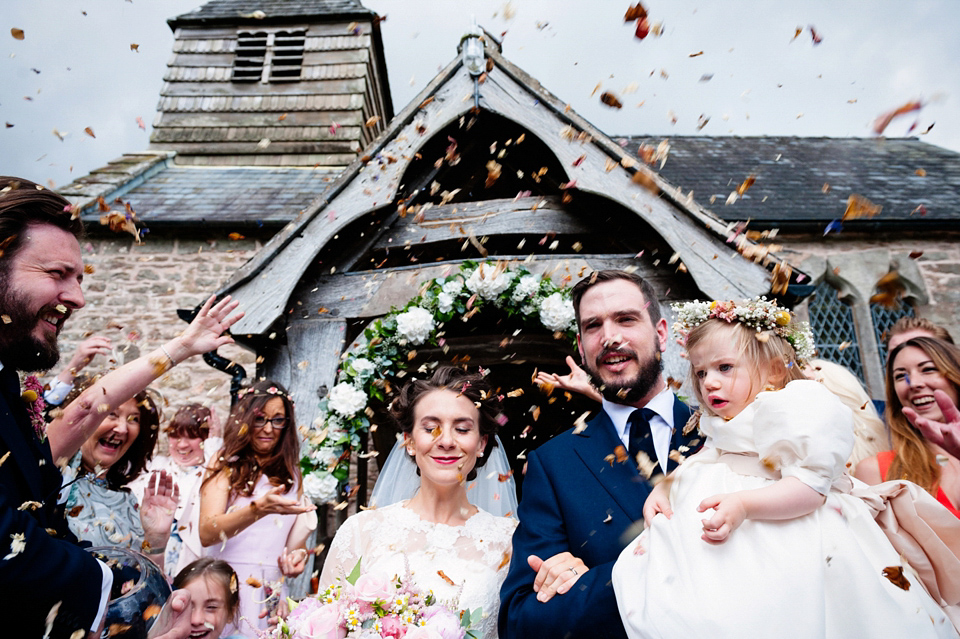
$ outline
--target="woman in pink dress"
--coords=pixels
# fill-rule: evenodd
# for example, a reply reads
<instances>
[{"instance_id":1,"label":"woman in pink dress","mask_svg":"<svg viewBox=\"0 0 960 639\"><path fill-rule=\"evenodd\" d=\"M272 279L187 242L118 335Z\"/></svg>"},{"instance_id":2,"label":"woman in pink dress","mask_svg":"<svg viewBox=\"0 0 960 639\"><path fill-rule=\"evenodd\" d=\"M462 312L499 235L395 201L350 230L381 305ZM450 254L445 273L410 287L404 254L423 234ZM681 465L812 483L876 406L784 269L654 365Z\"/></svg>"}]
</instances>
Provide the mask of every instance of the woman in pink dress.
<instances>
[{"instance_id":1,"label":"woman in pink dress","mask_svg":"<svg viewBox=\"0 0 960 639\"><path fill-rule=\"evenodd\" d=\"M284 578L298 576L306 566L306 538L316 523L315 507L304 501L300 487L299 448L293 403L283 387L272 381L262 381L242 390L225 426L223 449L212 462L201 488L199 535L205 555L225 560L234 567L239 578L240 596L240 623L235 632L256 637L258 630L266 630L267 624L282 596Z\"/></svg>"}]
</instances>

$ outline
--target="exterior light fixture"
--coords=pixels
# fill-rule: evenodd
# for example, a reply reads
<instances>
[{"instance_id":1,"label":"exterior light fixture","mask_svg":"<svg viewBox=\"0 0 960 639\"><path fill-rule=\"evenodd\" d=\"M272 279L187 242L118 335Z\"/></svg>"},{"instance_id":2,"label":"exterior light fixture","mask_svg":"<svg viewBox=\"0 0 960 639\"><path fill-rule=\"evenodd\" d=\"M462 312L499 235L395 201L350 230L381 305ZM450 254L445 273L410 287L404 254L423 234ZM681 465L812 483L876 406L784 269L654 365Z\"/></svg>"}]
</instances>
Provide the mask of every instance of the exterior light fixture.
<instances>
[{"instance_id":1,"label":"exterior light fixture","mask_svg":"<svg viewBox=\"0 0 960 639\"><path fill-rule=\"evenodd\" d=\"M472 28L465 33L461 39L459 49L463 65L467 69L471 76L477 77L483 73L485 69L485 55L482 32L474 20Z\"/></svg>"}]
</instances>

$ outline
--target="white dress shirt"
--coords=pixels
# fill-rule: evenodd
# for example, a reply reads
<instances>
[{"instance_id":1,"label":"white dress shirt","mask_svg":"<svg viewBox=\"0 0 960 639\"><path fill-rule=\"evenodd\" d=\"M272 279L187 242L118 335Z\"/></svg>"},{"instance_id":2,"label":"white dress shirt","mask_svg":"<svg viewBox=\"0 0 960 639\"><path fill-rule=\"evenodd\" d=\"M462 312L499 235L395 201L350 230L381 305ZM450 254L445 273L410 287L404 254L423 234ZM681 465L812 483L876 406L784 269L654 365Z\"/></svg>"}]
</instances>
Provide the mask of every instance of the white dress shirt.
<instances>
[{"instance_id":1,"label":"white dress shirt","mask_svg":"<svg viewBox=\"0 0 960 639\"><path fill-rule=\"evenodd\" d=\"M655 415L650 421L651 432L658 461L664 474L666 474L671 441L674 429L674 405L675 397L671 390L667 387L648 402L645 407L653 411ZM626 448L629 449L630 428L629 419L631 415L637 408L633 406L613 403L604 398L602 402L603 409L611 420L618 435Z\"/></svg>"}]
</instances>

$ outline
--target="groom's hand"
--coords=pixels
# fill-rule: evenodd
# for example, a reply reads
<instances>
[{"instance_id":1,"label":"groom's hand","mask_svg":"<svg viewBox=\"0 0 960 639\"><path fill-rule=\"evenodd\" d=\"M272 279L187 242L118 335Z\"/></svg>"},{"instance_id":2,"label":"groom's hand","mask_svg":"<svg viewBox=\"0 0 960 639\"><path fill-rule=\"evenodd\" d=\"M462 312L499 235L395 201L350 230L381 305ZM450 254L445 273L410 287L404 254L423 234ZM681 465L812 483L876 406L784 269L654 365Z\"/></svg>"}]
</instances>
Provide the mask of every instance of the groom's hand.
<instances>
[{"instance_id":1,"label":"groom's hand","mask_svg":"<svg viewBox=\"0 0 960 639\"><path fill-rule=\"evenodd\" d=\"M556 594L564 595L589 568L581 560L568 552L564 552L543 560L535 555L528 556L528 564L537 574L533 587L534 592L536 592L538 601L546 603Z\"/></svg>"}]
</instances>

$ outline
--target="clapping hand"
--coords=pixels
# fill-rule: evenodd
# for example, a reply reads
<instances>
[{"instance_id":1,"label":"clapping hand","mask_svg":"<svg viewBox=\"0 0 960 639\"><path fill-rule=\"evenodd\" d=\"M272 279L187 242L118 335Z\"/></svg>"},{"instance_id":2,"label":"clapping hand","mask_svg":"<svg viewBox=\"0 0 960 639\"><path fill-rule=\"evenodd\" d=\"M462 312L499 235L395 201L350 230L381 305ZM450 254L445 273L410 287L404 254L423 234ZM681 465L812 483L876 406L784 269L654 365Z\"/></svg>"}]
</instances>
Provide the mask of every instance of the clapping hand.
<instances>
[{"instance_id":1,"label":"clapping hand","mask_svg":"<svg viewBox=\"0 0 960 639\"><path fill-rule=\"evenodd\" d=\"M940 422L919 416L915 410L906 406L902 409L903 413L912 424L918 428L927 440L941 447L949 454L960 459L960 411L947 394L941 390L934 390L934 397L940 409L944 421Z\"/></svg>"},{"instance_id":2,"label":"clapping hand","mask_svg":"<svg viewBox=\"0 0 960 639\"><path fill-rule=\"evenodd\" d=\"M161 550L165 547L170 534L175 513L179 500L179 489L172 476L164 470L152 473L145 489L140 511L141 523L144 530L145 540L153 550Z\"/></svg>"}]
</instances>

